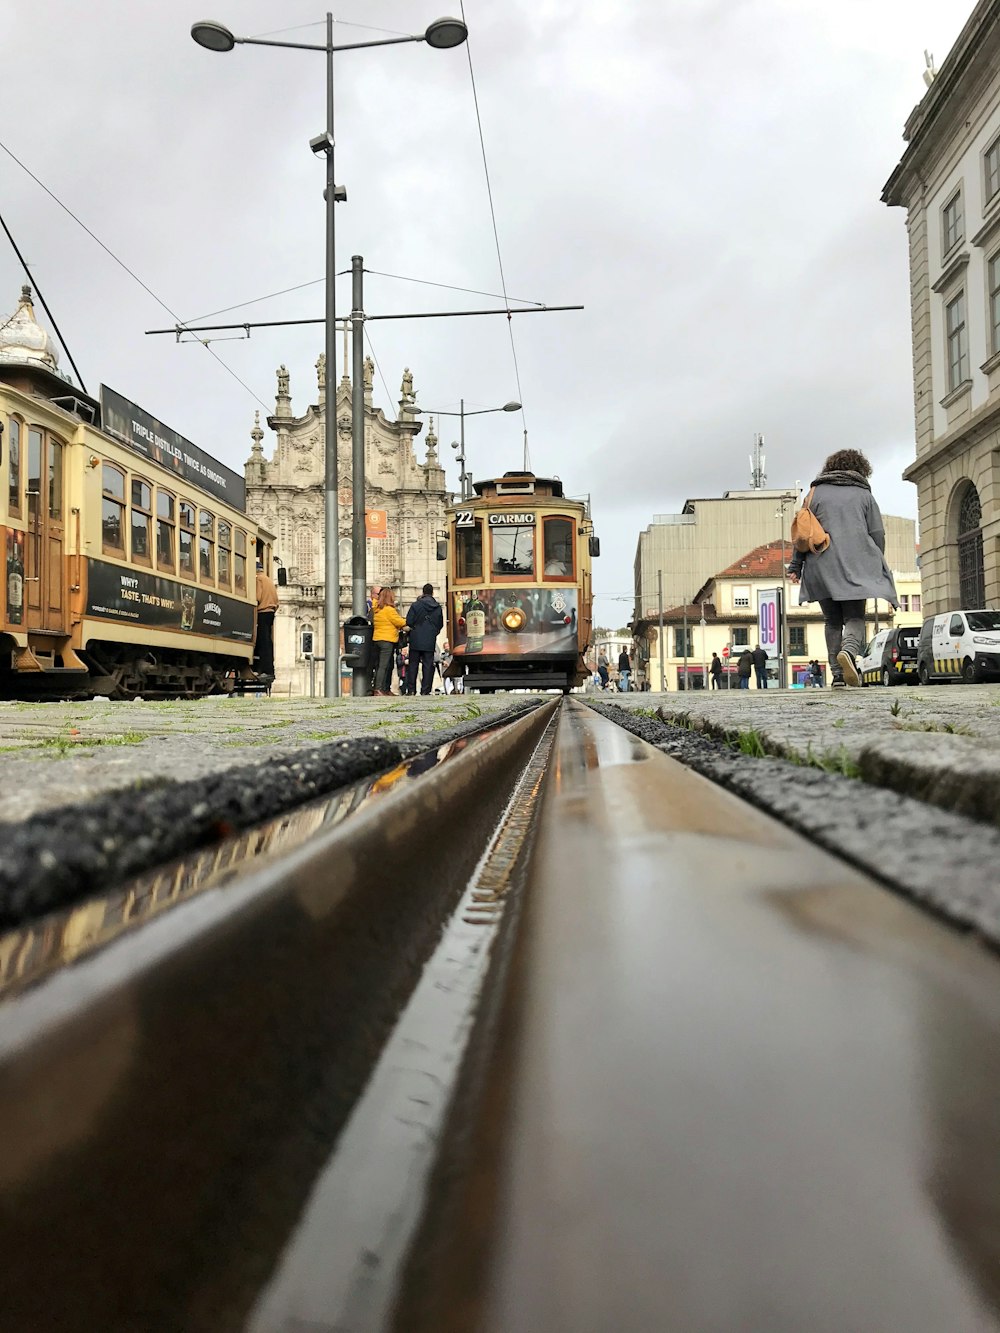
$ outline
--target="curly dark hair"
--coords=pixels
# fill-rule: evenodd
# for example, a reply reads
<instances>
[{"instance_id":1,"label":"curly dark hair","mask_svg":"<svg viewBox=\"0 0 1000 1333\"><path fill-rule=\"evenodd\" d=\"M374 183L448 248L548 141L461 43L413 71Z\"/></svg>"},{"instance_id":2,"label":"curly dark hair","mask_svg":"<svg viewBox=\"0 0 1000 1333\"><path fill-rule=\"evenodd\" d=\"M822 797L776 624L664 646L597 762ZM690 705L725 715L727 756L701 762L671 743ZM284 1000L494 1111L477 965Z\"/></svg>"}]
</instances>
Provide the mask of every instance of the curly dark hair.
<instances>
[{"instance_id":1,"label":"curly dark hair","mask_svg":"<svg viewBox=\"0 0 1000 1333\"><path fill-rule=\"evenodd\" d=\"M823 472L846 471L852 471L860 474L863 478L868 479L872 473L872 468L870 463L863 453L855 449L843 449L835 452L827 458L823 467Z\"/></svg>"}]
</instances>

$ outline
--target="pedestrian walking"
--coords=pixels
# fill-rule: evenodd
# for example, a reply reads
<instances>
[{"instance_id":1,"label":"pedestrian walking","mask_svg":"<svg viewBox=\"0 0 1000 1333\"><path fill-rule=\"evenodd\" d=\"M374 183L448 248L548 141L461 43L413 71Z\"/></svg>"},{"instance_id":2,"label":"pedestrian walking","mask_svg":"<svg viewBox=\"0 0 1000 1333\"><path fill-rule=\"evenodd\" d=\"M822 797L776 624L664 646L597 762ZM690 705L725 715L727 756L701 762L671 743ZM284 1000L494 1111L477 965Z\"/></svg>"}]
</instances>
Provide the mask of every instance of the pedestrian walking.
<instances>
[{"instance_id":1,"label":"pedestrian walking","mask_svg":"<svg viewBox=\"0 0 1000 1333\"><path fill-rule=\"evenodd\" d=\"M434 668L434 652L437 636L443 628L443 610L433 595L433 585L427 582L422 589L421 597L414 601L407 612L406 622L409 632L409 657L407 669L405 693L415 696L418 667L421 675L421 695L429 695L432 691Z\"/></svg>"},{"instance_id":2,"label":"pedestrian walking","mask_svg":"<svg viewBox=\"0 0 1000 1333\"><path fill-rule=\"evenodd\" d=\"M720 689L722 673L723 669L721 660L717 653L713 652L710 665L711 683L712 689Z\"/></svg>"},{"instance_id":3,"label":"pedestrian walking","mask_svg":"<svg viewBox=\"0 0 1000 1333\"><path fill-rule=\"evenodd\" d=\"M396 608L394 591L390 588L381 588L373 599L373 644L376 654L374 685L374 695L387 696L393 694L390 687L393 661L401 631L406 628L406 621Z\"/></svg>"},{"instance_id":4,"label":"pedestrian walking","mask_svg":"<svg viewBox=\"0 0 1000 1333\"><path fill-rule=\"evenodd\" d=\"M601 689L607 689L609 682L609 660L605 651L601 649L598 658L598 673L600 677L601 685Z\"/></svg>"},{"instance_id":5,"label":"pedestrian walking","mask_svg":"<svg viewBox=\"0 0 1000 1333\"><path fill-rule=\"evenodd\" d=\"M823 688L823 684L822 667L818 660L814 659L810 664L809 674L811 679L811 683L814 688Z\"/></svg>"},{"instance_id":6,"label":"pedestrian walking","mask_svg":"<svg viewBox=\"0 0 1000 1333\"><path fill-rule=\"evenodd\" d=\"M865 606L868 598L881 598L897 608L899 603L891 572L884 557L885 535L881 514L870 488L871 464L860 450L844 449L831 454L813 483L809 507L829 537L829 544L822 552L795 552L787 571L791 582L800 586L800 605L817 600L823 615L832 686L861 686L856 660L865 645Z\"/></svg>"},{"instance_id":7,"label":"pedestrian walking","mask_svg":"<svg viewBox=\"0 0 1000 1333\"><path fill-rule=\"evenodd\" d=\"M254 668L259 681L268 684L274 681L274 670L273 625L278 604L277 588L269 576L265 574L262 560L257 560L256 565L256 631L254 645Z\"/></svg>"},{"instance_id":8,"label":"pedestrian walking","mask_svg":"<svg viewBox=\"0 0 1000 1333\"><path fill-rule=\"evenodd\" d=\"M753 669L753 658L749 648L745 648L738 661L737 669L740 689L749 689L750 676Z\"/></svg>"},{"instance_id":9,"label":"pedestrian walking","mask_svg":"<svg viewBox=\"0 0 1000 1333\"><path fill-rule=\"evenodd\" d=\"M759 690L768 688L767 667L767 655L758 642L753 651L752 658L756 679L756 685Z\"/></svg>"},{"instance_id":10,"label":"pedestrian walking","mask_svg":"<svg viewBox=\"0 0 1000 1333\"><path fill-rule=\"evenodd\" d=\"M631 679L632 665L627 650L623 649L620 654L618 662L619 684L619 689L623 692L629 692Z\"/></svg>"}]
</instances>

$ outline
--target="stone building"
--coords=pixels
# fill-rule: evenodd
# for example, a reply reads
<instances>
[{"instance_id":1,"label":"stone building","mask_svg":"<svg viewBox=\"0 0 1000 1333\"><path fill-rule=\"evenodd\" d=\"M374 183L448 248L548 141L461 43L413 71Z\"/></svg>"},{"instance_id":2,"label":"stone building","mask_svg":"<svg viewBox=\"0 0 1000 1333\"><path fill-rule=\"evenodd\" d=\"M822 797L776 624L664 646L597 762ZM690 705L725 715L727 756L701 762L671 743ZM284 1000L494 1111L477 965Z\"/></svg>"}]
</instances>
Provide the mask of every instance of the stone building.
<instances>
[{"instance_id":1,"label":"stone building","mask_svg":"<svg viewBox=\"0 0 1000 1333\"><path fill-rule=\"evenodd\" d=\"M311 672L308 650L321 656L324 642L325 554L324 511L326 366L323 354L316 363L317 395L300 416L293 413L289 372L283 365L278 369L275 411L266 421L277 437L271 458L264 456L264 433L258 418L251 432L252 449L245 467L248 513L275 534L274 552L282 565L288 582L279 588L279 606L274 626L276 692L300 695L323 690L322 666ZM416 437L421 430L411 372L404 372L397 414L391 421L372 401L373 362L365 361L365 425L366 511L374 511L369 529L385 535L367 539L367 579L369 586L392 585L404 610L426 581L441 585L445 566L436 561L436 541L445 526L445 511L449 498L431 420L423 462L417 458ZM339 498L340 623L351 613L352 448L351 385L346 366L336 389Z\"/></svg>"},{"instance_id":2,"label":"stone building","mask_svg":"<svg viewBox=\"0 0 1000 1333\"><path fill-rule=\"evenodd\" d=\"M916 460L903 475L918 486L924 609L930 615L955 607L1000 606L1000 200L1000 11L994 0L981 0L904 128L905 152L882 191L883 203L906 208L909 250L916 448Z\"/></svg>"}]
</instances>

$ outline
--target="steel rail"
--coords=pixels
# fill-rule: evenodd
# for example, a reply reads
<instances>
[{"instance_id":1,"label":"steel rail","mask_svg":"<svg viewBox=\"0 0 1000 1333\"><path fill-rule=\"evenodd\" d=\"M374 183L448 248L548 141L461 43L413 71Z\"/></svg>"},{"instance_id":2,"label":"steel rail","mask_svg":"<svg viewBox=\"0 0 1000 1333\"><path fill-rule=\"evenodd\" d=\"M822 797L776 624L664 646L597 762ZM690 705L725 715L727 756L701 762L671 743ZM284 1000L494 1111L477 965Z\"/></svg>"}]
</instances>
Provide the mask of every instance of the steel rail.
<instances>
[{"instance_id":1,"label":"steel rail","mask_svg":"<svg viewBox=\"0 0 1000 1333\"><path fill-rule=\"evenodd\" d=\"M1000 1328L1000 960L903 900L577 702L564 708L520 926L502 970L501 990L475 1035L393 1326L408 1333L529 1330L764 1330L770 1333L840 1333L844 1329L974 1330Z\"/></svg>"},{"instance_id":2,"label":"steel rail","mask_svg":"<svg viewBox=\"0 0 1000 1333\"><path fill-rule=\"evenodd\" d=\"M443 927L458 902L556 705L552 702L480 739L410 784L401 784L279 862L224 890L195 897L0 1009L0 1327L29 1330L242 1330Z\"/></svg>"}]
</instances>

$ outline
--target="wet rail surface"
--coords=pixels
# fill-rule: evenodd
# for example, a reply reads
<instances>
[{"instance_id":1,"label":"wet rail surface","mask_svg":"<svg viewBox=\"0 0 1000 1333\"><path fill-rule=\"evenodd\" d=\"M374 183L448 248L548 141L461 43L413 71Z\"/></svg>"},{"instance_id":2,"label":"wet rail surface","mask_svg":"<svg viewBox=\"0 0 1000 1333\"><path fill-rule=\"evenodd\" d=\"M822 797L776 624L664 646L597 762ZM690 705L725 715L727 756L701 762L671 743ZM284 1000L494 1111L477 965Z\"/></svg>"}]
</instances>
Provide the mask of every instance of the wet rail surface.
<instances>
[{"instance_id":1,"label":"wet rail surface","mask_svg":"<svg viewBox=\"0 0 1000 1333\"><path fill-rule=\"evenodd\" d=\"M1000 1327L1000 1108L1000 963L992 956L575 701L543 708L317 833L282 861L178 906L0 1008L0 1328L313 1330L983 1329Z\"/></svg>"}]
</instances>

